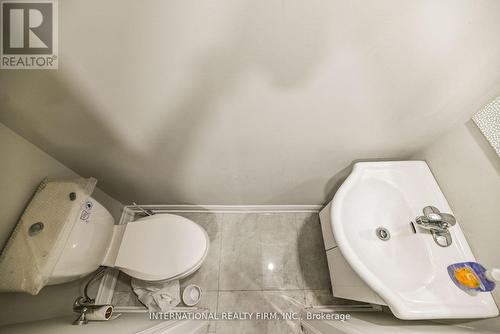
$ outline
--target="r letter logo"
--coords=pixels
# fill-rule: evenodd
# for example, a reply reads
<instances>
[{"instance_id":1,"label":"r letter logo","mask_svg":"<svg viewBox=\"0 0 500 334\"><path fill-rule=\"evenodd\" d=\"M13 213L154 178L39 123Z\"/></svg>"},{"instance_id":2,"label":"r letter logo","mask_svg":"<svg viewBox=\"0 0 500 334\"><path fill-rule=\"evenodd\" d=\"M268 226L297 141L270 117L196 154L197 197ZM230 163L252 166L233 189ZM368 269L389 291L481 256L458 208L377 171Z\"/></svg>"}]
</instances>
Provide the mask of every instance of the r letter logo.
<instances>
[{"instance_id":1,"label":"r letter logo","mask_svg":"<svg viewBox=\"0 0 500 334\"><path fill-rule=\"evenodd\" d=\"M57 12L57 1L24 1L6 0L0 2L1 6L1 37L2 41L1 46L1 56L0 69L58 69Z\"/></svg>"}]
</instances>

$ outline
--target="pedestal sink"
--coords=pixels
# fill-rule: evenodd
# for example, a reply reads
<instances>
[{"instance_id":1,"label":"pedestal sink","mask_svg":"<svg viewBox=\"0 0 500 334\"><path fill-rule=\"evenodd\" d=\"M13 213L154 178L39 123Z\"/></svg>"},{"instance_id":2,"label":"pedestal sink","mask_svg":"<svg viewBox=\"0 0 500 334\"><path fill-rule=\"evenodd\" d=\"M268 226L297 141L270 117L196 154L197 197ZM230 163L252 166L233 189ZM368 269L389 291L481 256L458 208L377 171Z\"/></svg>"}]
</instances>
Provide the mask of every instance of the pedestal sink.
<instances>
[{"instance_id":1,"label":"pedestal sink","mask_svg":"<svg viewBox=\"0 0 500 334\"><path fill-rule=\"evenodd\" d=\"M421 216L423 207L432 206L443 212L453 213L426 163L422 161L397 161L393 162L361 162L354 165L352 172L342 185L327 209L327 215L322 211L322 221L323 233L333 233L332 237L325 235L325 241L329 238L333 240L327 247L327 251L337 251L357 276L374 292L374 300L381 299L380 304L387 304L395 315L401 319L484 318L498 316L498 310L490 293L468 294L454 285L447 272L447 266L453 263L476 260L462 232L459 221L448 229L452 240L449 246L443 247L436 243L430 232L412 224L417 216ZM333 292L343 289L333 284ZM350 295L339 293L344 299ZM331 270L336 266L329 263Z\"/></svg>"}]
</instances>

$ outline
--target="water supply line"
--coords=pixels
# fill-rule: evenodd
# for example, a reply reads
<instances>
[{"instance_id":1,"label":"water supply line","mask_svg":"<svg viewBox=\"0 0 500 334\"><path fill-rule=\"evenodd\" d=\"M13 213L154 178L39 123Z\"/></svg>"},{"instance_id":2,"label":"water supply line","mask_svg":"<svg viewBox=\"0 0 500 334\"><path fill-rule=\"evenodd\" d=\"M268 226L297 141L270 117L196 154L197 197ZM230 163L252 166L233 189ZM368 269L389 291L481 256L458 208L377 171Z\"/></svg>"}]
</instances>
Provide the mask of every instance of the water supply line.
<instances>
[{"instance_id":1,"label":"water supply line","mask_svg":"<svg viewBox=\"0 0 500 334\"><path fill-rule=\"evenodd\" d=\"M77 319L73 323L73 325L83 325L89 323L86 317L87 313L92 307L95 303L95 299L90 297L88 293L88 289L92 283L103 276L105 271L105 267L101 267L93 273L86 283L83 289L83 296L79 296L73 303L73 311L79 314Z\"/></svg>"}]
</instances>

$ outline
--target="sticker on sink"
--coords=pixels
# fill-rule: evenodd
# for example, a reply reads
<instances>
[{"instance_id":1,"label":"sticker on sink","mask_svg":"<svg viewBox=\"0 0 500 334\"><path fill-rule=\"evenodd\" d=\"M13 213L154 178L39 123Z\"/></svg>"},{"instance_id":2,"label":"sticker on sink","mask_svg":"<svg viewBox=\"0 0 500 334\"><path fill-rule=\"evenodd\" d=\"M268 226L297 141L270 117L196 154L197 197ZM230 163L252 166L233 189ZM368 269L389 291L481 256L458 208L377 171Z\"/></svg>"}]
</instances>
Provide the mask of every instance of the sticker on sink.
<instances>
[{"instance_id":1,"label":"sticker on sink","mask_svg":"<svg viewBox=\"0 0 500 334\"><path fill-rule=\"evenodd\" d=\"M80 216L80 220L84 221L84 222L88 223L90 219L90 216L93 205L92 201L88 200L89 201L86 201L81 212Z\"/></svg>"}]
</instances>

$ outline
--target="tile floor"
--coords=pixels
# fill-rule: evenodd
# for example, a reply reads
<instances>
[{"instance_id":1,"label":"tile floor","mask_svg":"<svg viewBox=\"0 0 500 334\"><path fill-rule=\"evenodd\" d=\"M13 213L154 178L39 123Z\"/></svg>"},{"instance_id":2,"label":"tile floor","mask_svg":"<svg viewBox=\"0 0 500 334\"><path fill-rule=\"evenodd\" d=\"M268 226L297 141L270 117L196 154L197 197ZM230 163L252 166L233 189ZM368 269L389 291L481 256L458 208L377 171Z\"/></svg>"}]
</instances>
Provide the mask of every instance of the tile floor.
<instances>
[{"instance_id":1,"label":"tile floor","mask_svg":"<svg viewBox=\"0 0 500 334\"><path fill-rule=\"evenodd\" d=\"M204 293L200 306L208 308L212 312L281 312L298 311L305 306L334 304L345 302L331 296L328 268L324 250L318 214L310 213L176 213L198 223L207 230L211 244L206 260L200 269L191 276L181 280L181 290L189 284L197 284L203 289ZM220 333L299 333L299 321L253 321L219 321L211 323L209 331ZM141 305L130 290L130 279L121 273L116 287L113 303L123 306Z\"/></svg>"}]
</instances>

